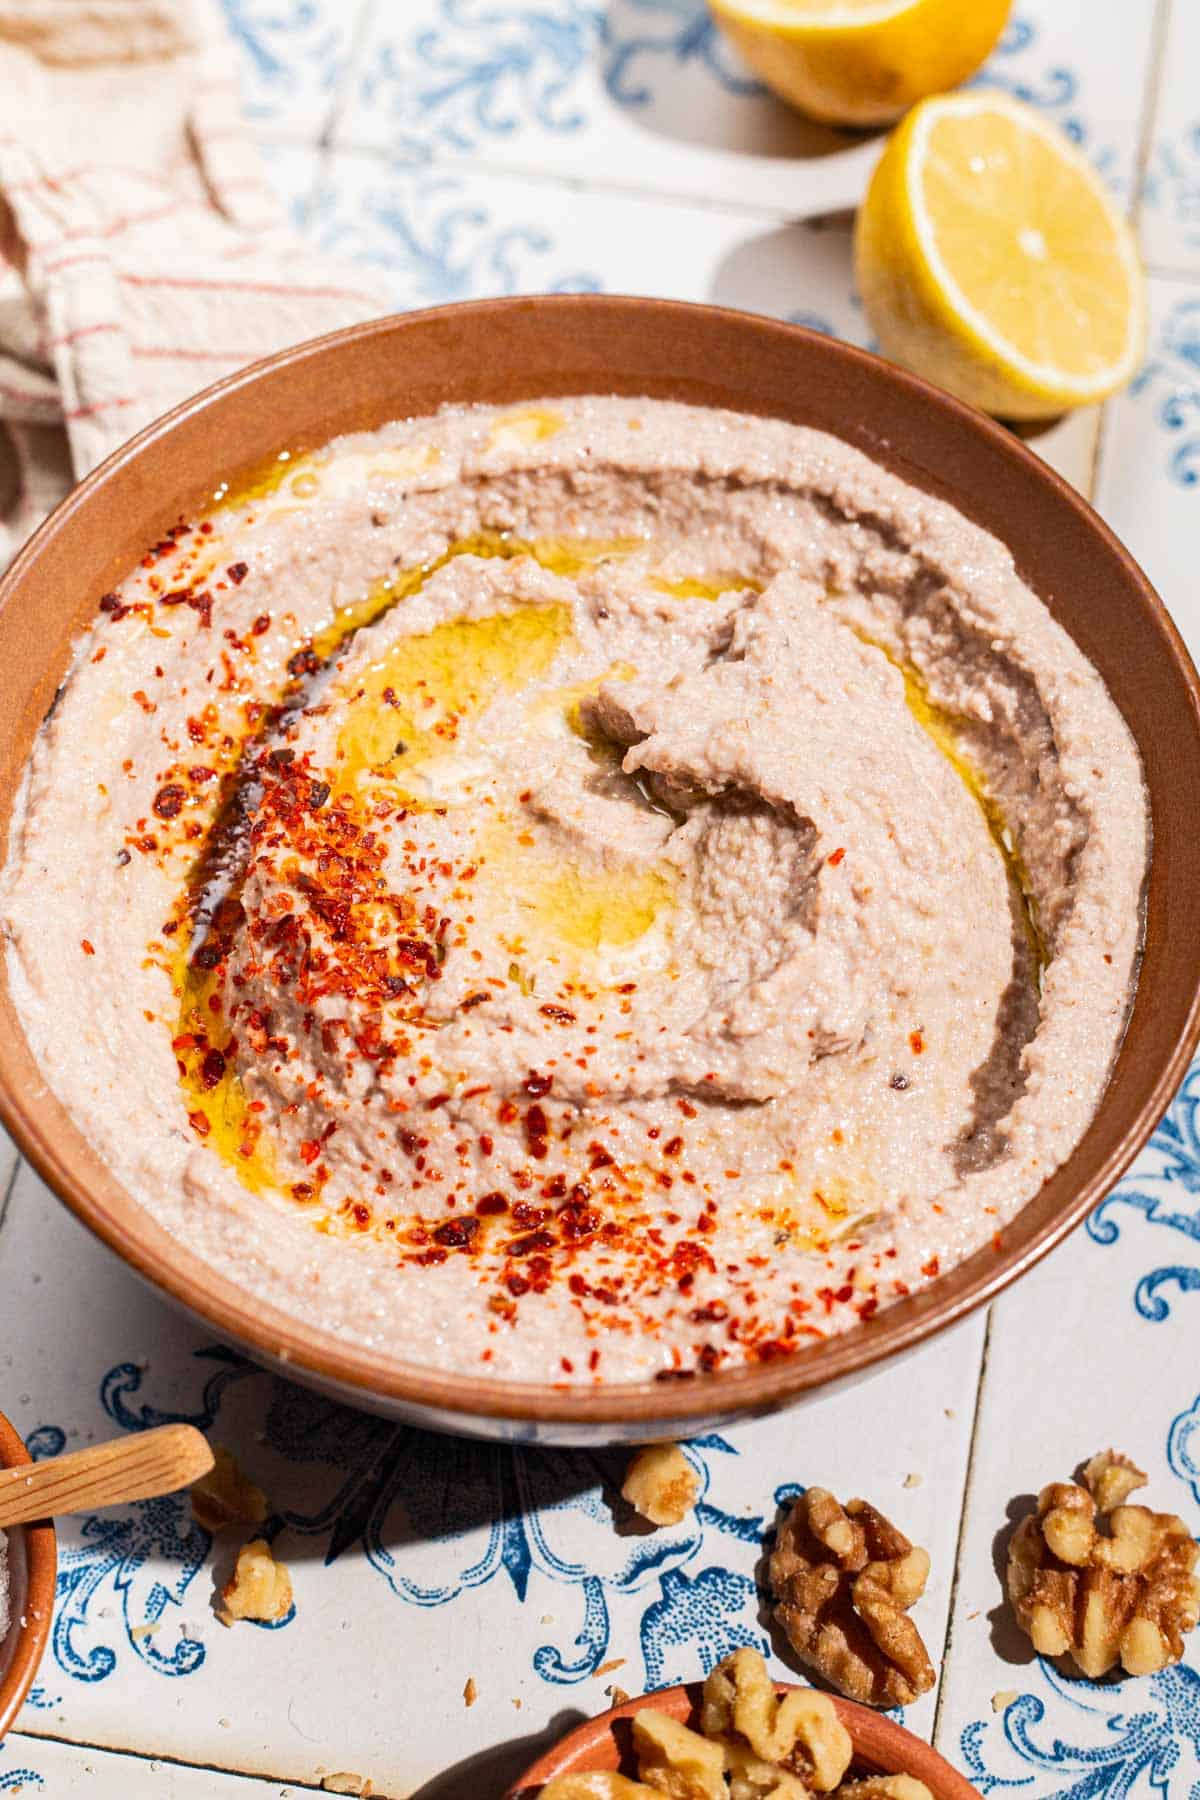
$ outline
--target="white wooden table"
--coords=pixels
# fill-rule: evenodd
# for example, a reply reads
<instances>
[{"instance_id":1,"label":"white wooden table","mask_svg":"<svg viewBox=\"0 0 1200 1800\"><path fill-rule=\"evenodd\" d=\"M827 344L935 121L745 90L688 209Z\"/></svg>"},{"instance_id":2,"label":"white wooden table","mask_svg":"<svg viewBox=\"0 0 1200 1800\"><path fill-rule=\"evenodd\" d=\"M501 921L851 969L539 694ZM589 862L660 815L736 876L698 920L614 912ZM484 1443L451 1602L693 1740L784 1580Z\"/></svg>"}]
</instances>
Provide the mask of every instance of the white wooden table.
<instances>
[{"instance_id":1,"label":"white wooden table","mask_svg":"<svg viewBox=\"0 0 1200 1800\"><path fill-rule=\"evenodd\" d=\"M278 1549L295 1575L295 1615L273 1630L218 1625L210 1601L231 1560L172 1498L80 1520L62 1530L55 1641L17 1726L0 1749L0 1793L234 1800L300 1793L340 1770L372 1779L377 1794L486 1800L557 1731L604 1706L613 1683L632 1691L695 1675L733 1644L767 1642L755 1567L781 1491L813 1480L872 1498L932 1553L933 1577L919 1616L943 1679L908 1717L988 1793L1095 1800L1195 1800L1200 1773L1200 1641L1186 1666L1122 1686L1071 1684L1031 1658L1003 1618L993 1549L1014 1501L1112 1441L1152 1472L1151 1502L1200 1521L1200 1072L1194 1071L1147 1154L1086 1227L995 1307L846 1394L690 1446L705 1487L696 1518L650 1537L619 1537L608 1504L622 1454L529 1453L431 1438L340 1409L275 1380L184 1323L87 1237L25 1168L0 1187L0 1402L41 1453L169 1418L193 1419L230 1447L271 1496ZM695 0L223 0L270 169L309 239L381 271L400 307L493 293L586 287L710 300L786 315L865 343L844 218L803 226L807 157L831 143L764 97L717 39ZM1035 446L1093 498L1155 578L1194 649L1200 648L1200 94L1200 4L1185 0L1023 0L987 75L1043 108L1083 144L1137 219L1151 272L1152 330L1146 368L1127 395L1048 431Z\"/></svg>"}]
</instances>

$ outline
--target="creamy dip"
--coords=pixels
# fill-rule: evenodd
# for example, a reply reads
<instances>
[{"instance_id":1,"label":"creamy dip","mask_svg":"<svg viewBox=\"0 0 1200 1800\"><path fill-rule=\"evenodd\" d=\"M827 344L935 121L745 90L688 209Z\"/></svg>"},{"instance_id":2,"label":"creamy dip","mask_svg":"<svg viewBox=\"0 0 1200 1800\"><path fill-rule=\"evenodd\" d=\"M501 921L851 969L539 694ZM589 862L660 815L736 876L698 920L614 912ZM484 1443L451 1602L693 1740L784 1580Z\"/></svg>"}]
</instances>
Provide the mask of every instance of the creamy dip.
<instances>
[{"instance_id":1,"label":"creamy dip","mask_svg":"<svg viewBox=\"0 0 1200 1800\"><path fill-rule=\"evenodd\" d=\"M1134 982L1149 816L1137 749L1103 682L986 532L831 437L780 422L647 400L598 398L440 412L279 460L269 478L173 529L101 606L37 742L15 817L2 895L15 1000L45 1077L133 1195L187 1245L250 1291L346 1338L445 1369L581 1384L717 1369L794 1350L859 1323L992 1241L1079 1141L1107 1080Z\"/></svg>"}]
</instances>

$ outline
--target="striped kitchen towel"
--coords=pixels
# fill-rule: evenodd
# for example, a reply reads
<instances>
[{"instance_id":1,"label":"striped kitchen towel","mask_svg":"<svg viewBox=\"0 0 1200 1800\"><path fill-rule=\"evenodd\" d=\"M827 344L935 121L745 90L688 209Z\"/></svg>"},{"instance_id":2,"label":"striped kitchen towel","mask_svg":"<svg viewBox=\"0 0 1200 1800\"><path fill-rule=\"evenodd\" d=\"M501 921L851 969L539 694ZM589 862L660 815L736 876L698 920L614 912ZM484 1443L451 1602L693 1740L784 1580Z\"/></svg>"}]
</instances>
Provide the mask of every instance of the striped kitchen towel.
<instances>
[{"instance_id":1,"label":"striped kitchen towel","mask_svg":"<svg viewBox=\"0 0 1200 1800\"><path fill-rule=\"evenodd\" d=\"M388 310L386 298L360 272L312 255L286 223L281 205L264 179L256 146L245 124L217 0L0 0L0 544L0 567L69 486L142 425L198 388L279 347Z\"/></svg>"}]
</instances>

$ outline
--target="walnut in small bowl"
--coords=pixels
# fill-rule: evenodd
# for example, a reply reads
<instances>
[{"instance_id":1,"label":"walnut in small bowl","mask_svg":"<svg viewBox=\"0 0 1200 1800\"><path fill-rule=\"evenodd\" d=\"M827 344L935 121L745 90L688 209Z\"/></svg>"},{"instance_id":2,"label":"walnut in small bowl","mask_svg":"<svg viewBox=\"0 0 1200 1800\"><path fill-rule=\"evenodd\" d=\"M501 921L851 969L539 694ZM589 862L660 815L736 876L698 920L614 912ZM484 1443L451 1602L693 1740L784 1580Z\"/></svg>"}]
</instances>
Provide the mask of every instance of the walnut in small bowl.
<instances>
[{"instance_id":1,"label":"walnut in small bowl","mask_svg":"<svg viewBox=\"0 0 1200 1800\"><path fill-rule=\"evenodd\" d=\"M639 1698L579 1727L527 1771L507 1800L662 1800L838 1800L976 1800L975 1790L930 1747L891 1719L862 1706L811 1689L775 1685L759 1652L743 1648L716 1666L702 1686L671 1688Z\"/></svg>"}]
</instances>

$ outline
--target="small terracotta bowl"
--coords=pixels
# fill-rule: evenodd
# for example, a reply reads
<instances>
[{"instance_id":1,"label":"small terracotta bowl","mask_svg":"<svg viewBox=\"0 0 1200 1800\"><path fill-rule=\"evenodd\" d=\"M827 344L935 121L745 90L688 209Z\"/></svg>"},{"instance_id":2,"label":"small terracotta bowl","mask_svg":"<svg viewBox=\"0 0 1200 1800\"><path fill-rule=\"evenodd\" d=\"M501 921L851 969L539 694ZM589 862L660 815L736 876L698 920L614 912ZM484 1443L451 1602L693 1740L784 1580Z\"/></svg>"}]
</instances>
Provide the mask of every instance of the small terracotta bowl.
<instances>
[{"instance_id":1,"label":"small terracotta bowl","mask_svg":"<svg viewBox=\"0 0 1200 1800\"><path fill-rule=\"evenodd\" d=\"M920 488L947 500L1009 545L1021 573L1098 669L1140 745L1153 815L1154 853L1146 899L1146 949L1128 1027L1097 1114L1077 1148L992 1245L862 1326L785 1358L691 1380L575 1389L451 1373L405 1357L403 1345L353 1344L246 1291L232 1271L203 1261L114 1178L49 1088L24 1038L0 955L0 1117L43 1177L115 1252L222 1338L344 1400L431 1428L524 1442L592 1444L687 1435L765 1412L861 1373L956 1322L1034 1264L1101 1200L1152 1132L1186 1071L1200 1030L1196 945L1200 942L1200 684L1177 632L1142 572L1084 500L1007 430L921 381L854 347L765 317L657 300L564 295L475 302L382 319L298 346L234 375L150 426L79 484L0 578L0 847L34 738L96 604L178 518L206 509L219 480L237 484L285 448L295 453L396 418L426 415L445 403L498 403L591 392L673 399L791 420L834 433Z\"/></svg>"},{"instance_id":2,"label":"small terracotta bowl","mask_svg":"<svg viewBox=\"0 0 1200 1800\"><path fill-rule=\"evenodd\" d=\"M0 1741L4 1738L26 1696L49 1641L55 1594L57 1558L54 1525L49 1521L11 1528L6 1532L9 1587L9 1630L0 1640ZM31 1459L18 1433L4 1415L0 1413L0 1467L8 1468L30 1464Z\"/></svg>"},{"instance_id":3,"label":"small terracotta bowl","mask_svg":"<svg viewBox=\"0 0 1200 1800\"><path fill-rule=\"evenodd\" d=\"M642 1709L655 1709L692 1725L699 1715L701 1684L675 1687L639 1697L576 1728L523 1774L509 1791L506 1800L535 1800L540 1788L556 1776L606 1771L636 1775L636 1764L631 1758L627 1721ZM868 1773L908 1773L924 1783L935 1800L980 1800L976 1790L931 1747L894 1721L858 1704L836 1697L833 1702L853 1742L855 1768ZM789 1692L794 1684L777 1684L779 1694Z\"/></svg>"}]
</instances>

